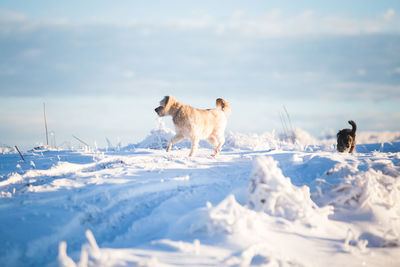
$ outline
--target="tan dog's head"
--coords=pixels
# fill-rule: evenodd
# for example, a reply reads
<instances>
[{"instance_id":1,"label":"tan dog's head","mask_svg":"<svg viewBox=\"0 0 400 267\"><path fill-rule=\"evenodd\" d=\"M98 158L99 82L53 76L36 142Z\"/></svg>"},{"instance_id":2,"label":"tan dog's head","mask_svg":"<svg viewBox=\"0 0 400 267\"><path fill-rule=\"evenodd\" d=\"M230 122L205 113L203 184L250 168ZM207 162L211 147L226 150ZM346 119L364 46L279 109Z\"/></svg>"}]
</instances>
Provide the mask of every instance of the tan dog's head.
<instances>
[{"instance_id":1,"label":"tan dog's head","mask_svg":"<svg viewBox=\"0 0 400 267\"><path fill-rule=\"evenodd\" d=\"M165 96L160 102L160 106L155 109L155 111L158 115L158 116L162 117L164 116L171 115L170 112L171 107L176 101L174 97L172 96Z\"/></svg>"}]
</instances>

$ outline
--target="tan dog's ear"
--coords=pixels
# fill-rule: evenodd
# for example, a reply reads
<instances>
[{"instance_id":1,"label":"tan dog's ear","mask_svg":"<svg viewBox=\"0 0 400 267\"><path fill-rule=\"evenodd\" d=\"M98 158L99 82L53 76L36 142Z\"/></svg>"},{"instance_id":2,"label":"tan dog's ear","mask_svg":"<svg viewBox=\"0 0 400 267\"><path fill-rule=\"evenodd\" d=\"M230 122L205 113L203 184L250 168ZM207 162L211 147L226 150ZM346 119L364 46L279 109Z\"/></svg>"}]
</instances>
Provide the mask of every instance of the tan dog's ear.
<instances>
[{"instance_id":1,"label":"tan dog's ear","mask_svg":"<svg viewBox=\"0 0 400 267\"><path fill-rule=\"evenodd\" d=\"M166 100L165 105L166 109L169 110L169 109L176 101L174 97L170 95L166 96L165 97Z\"/></svg>"},{"instance_id":2,"label":"tan dog's ear","mask_svg":"<svg viewBox=\"0 0 400 267\"><path fill-rule=\"evenodd\" d=\"M164 96L164 97L160 102L160 106L161 106L165 107L167 104L169 100L169 96Z\"/></svg>"}]
</instances>

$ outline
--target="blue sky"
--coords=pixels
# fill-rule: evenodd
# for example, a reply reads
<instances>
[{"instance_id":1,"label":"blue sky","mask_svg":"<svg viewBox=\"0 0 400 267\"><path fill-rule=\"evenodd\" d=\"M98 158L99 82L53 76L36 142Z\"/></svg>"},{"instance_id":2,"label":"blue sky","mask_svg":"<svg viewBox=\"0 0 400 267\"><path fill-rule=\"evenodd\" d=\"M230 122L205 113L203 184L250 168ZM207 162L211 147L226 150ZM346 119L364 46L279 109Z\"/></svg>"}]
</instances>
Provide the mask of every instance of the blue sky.
<instances>
[{"instance_id":1,"label":"blue sky","mask_svg":"<svg viewBox=\"0 0 400 267\"><path fill-rule=\"evenodd\" d=\"M285 105L291 116L293 125L318 136L346 127L349 119L355 120L362 131L400 131L400 5L398 1L302 1L295 4L291 1L175 1L68 1L61 4L57 1L4 1L0 3L0 111L0 144L17 145L28 148L45 141L43 128L42 105L46 102L49 127L55 134L57 143L74 143L73 134L92 144L96 141L99 146L105 146L105 136L113 142L133 143L143 139L156 124L157 118L153 110L163 95L172 94L184 102L200 108L213 107L216 97L222 97L231 102L234 111L228 125L228 131L255 133L282 129L279 114Z\"/></svg>"},{"instance_id":2,"label":"blue sky","mask_svg":"<svg viewBox=\"0 0 400 267\"><path fill-rule=\"evenodd\" d=\"M214 1L210 0L200 1L171 0L143 1L119 0L110 2L105 0L95 0L59 2L50 0L44 1L34 1L24 0L20 1L8 0L3 0L1 4L1 8L25 14L35 19L65 19L85 21L95 17L102 18L112 21L139 19L143 21L154 22L160 22L162 19L182 17L193 11L203 11L217 19L223 19L230 16L234 12L238 10L244 10L254 16L261 16L270 10L277 9L283 9L288 16L293 16L305 10L314 10L323 16L334 15L343 15L355 18L366 18L373 17L390 9L396 9L400 5L397 0L386 1L360 0L346 1L342 0L334 1L317 1L313 0L303 1L278 0L274 1L260 1L226 0Z\"/></svg>"}]
</instances>

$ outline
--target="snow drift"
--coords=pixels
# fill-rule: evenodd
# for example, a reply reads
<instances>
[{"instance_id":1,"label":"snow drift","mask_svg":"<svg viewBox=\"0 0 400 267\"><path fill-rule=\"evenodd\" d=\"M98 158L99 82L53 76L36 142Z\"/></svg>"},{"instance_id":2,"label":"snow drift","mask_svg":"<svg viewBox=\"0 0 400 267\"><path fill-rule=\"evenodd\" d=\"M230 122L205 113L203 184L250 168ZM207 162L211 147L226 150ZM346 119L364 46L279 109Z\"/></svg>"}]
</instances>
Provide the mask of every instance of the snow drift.
<instances>
[{"instance_id":1,"label":"snow drift","mask_svg":"<svg viewBox=\"0 0 400 267\"><path fill-rule=\"evenodd\" d=\"M292 221L299 220L315 226L323 223L327 220L327 216L332 213L331 207L319 208L311 199L309 187L305 186L298 187L293 185L289 178L283 176L282 172L277 163L272 157L260 157L255 159L250 184L248 202L249 207L258 211L263 211L272 216L278 216Z\"/></svg>"},{"instance_id":2,"label":"snow drift","mask_svg":"<svg viewBox=\"0 0 400 267\"><path fill-rule=\"evenodd\" d=\"M356 154L336 153L333 141L310 139L308 133L297 132L295 142L289 142L275 133L251 134L229 133L221 154L215 158L209 157L211 147L207 142L201 143L197 157L187 158L190 142L181 142L168 154L164 149L174 132L162 125L153 130L142 142L117 149L54 150L33 150L23 153L26 161L22 161L16 151L8 150L0 154L0 239L0 260L4 266L246 266L254 265L265 266L399 266L400 176L400 143L360 144Z\"/></svg>"}]
</instances>

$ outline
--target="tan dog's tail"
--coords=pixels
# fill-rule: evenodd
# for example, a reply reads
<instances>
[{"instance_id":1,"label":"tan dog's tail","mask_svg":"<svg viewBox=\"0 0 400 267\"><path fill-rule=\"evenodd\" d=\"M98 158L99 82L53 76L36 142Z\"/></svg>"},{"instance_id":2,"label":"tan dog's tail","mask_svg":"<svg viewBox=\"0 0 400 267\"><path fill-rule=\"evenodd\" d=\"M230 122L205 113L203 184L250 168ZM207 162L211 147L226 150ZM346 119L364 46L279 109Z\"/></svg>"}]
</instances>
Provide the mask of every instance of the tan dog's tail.
<instances>
[{"instance_id":1,"label":"tan dog's tail","mask_svg":"<svg viewBox=\"0 0 400 267\"><path fill-rule=\"evenodd\" d=\"M219 99L216 99L216 105L217 107L221 107L222 111L227 115L230 115L231 113L231 108L228 102L221 98L217 98Z\"/></svg>"}]
</instances>

